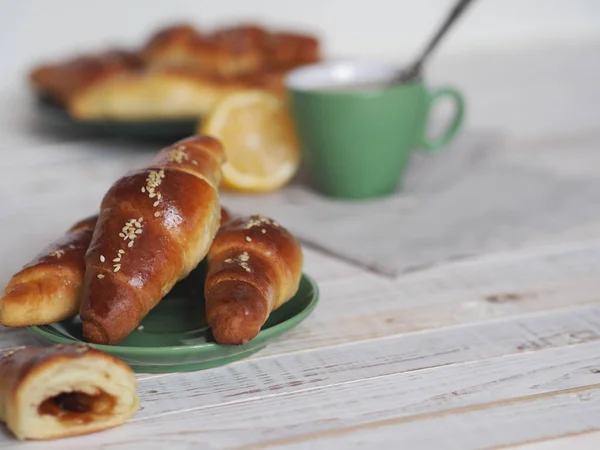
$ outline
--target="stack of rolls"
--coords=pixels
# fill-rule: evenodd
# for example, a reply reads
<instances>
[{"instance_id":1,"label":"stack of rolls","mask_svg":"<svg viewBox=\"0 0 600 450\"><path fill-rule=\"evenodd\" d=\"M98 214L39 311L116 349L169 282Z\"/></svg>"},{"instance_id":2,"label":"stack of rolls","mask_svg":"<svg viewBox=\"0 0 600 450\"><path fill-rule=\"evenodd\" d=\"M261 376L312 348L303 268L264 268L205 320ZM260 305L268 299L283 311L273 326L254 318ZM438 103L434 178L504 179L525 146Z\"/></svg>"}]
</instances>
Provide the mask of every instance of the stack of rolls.
<instances>
[{"instance_id":1,"label":"stack of rolls","mask_svg":"<svg viewBox=\"0 0 600 450\"><path fill-rule=\"evenodd\" d=\"M63 106L72 117L82 120L107 120L128 121L196 118L207 114L221 98L233 92L257 88L271 91L280 96L284 95L283 79L291 69L318 61L320 57L320 42L314 35L288 32L273 32L252 23L218 29L209 33L202 32L188 24L177 24L154 33L139 50L113 49L37 66L30 72L30 83L35 92Z\"/></svg>"}]
</instances>

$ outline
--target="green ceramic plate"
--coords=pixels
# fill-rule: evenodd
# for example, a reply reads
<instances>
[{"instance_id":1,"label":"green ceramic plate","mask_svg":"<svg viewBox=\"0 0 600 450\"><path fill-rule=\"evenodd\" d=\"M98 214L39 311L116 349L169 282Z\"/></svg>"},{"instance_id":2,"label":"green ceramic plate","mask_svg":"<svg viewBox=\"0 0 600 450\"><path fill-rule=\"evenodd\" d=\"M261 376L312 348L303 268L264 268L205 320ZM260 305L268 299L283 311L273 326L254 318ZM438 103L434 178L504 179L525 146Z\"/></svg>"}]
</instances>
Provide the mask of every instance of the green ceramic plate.
<instances>
[{"instance_id":1,"label":"green ceramic plate","mask_svg":"<svg viewBox=\"0 0 600 450\"><path fill-rule=\"evenodd\" d=\"M72 117L63 107L44 97L37 97L37 105L43 119L52 125L76 129L91 134L134 139L175 141L193 135L199 124L199 120L194 118L156 121L122 121L100 120L80 120Z\"/></svg>"},{"instance_id":2,"label":"green ceramic plate","mask_svg":"<svg viewBox=\"0 0 600 450\"><path fill-rule=\"evenodd\" d=\"M318 302L318 289L314 281L304 274L298 292L291 300L273 312L259 334L249 343L238 346L230 346L215 344L204 317L204 302L197 299L198 292L203 292L204 268L199 268L174 288L147 316L142 323L140 328L131 333L121 344L115 346L93 345L97 348L120 358L132 366L136 372L174 372L205 369L222 365L244 358L260 350L270 341L297 325L312 312ZM48 325L29 327L30 331L45 342L65 344L85 342L82 337L80 317Z\"/></svg>"}]
</instances>

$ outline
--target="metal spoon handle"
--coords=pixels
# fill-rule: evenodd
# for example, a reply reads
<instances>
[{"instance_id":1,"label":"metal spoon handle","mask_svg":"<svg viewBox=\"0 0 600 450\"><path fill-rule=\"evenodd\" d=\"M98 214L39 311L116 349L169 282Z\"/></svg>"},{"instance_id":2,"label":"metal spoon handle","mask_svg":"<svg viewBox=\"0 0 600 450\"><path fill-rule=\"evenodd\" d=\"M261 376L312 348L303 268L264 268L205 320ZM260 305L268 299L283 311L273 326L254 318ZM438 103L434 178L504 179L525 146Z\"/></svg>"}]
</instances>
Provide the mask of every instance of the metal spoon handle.
<instances>
[{"instance_id":1,"label":"metal spoon handle","mask_svg":"<svg viewBox=\"0 0 600 450\"><path fill-rule=\"evenodd\" d=\"M451 26L453 25L457 18L461 16L464 11L473 0L459 0L449 14L441 27L430 41L427 46L421 54L421 55L409 68L405 73L404 80L418 75L422 66L427 58L435 48Z\"/></svg>"}]
</instances>

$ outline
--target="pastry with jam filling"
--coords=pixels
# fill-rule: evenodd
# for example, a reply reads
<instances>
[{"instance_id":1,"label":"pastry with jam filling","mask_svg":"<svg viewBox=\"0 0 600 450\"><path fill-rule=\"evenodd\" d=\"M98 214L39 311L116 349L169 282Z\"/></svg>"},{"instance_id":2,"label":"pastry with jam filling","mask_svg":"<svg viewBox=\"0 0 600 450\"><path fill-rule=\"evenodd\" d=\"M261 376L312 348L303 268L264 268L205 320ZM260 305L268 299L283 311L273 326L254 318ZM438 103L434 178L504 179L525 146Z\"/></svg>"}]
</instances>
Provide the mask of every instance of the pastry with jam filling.
<instances>
[{"instance_id":1,"label":"pastry with jam filling","mask_svg":"<svg viewBox=\"0 0 600 450\"><path fill-rule=\"evenodd\" d=\"M132 369L119 359L84 345L59 345L54 347L29 348L5 352L0 359L0 420L4 421L11 432L19 439L51 439L90 433L121 425L138 411L139 404L135 378Z\"/></svg>"}]
</instances>

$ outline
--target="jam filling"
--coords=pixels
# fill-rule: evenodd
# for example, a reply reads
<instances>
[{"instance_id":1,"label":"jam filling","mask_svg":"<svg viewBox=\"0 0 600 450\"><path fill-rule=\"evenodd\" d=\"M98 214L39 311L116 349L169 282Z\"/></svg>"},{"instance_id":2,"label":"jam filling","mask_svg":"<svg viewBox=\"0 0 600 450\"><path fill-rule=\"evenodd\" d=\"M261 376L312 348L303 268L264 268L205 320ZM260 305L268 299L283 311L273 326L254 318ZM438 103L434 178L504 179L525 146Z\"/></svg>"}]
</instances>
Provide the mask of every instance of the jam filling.
<instances>
[{"instance_id":1,"label":"jam filling","mask_svg":"<svg viewBox=\"0 0 600 450\"><path fill-rule=\"evenodd\" d=\"M49 415L57 417L59 421L84 424L92 422L99 416L106 415L110 415L116 403L115 398L102 391L97 394L93 395L80 392L75 392L63 393L49 398L42 402L38 408L39 415Z\"/></svg>"}]
</instances>

